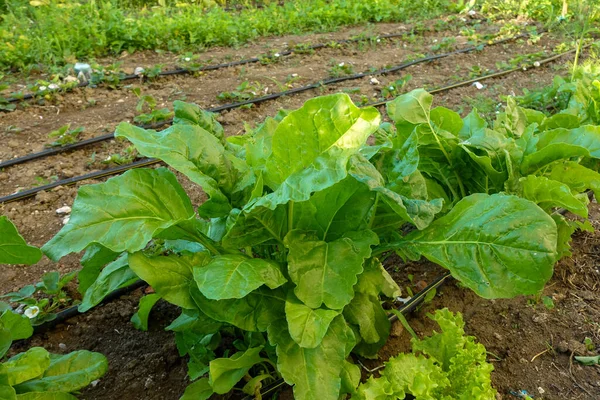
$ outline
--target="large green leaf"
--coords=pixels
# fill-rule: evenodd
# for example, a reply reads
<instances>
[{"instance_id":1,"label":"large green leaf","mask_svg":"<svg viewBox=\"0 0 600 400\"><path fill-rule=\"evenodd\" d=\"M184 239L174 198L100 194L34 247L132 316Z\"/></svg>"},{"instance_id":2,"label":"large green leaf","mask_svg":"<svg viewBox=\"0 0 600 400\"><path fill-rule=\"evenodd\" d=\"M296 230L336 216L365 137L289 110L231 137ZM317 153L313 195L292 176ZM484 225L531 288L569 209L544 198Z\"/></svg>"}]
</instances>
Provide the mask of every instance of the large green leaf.
<instances>
[{"instance_id":1,"label":"large green leaf","mask_svg":"<svg viewBox=\"0 0 600 400\"><path fill-rule=\"evenodd\" d=\"M189 295L189 287L194 284L193 275L193 268L204 265L210 261L210 254L206 252L201 252L179 256L178 255L158 256L148 256L141 252L129 254L129 264L131 269L143 280L150 284L159 295L167 301L185 309L195 309L196 305Z\"/></svg>"},{"instance_id":2,"label":"large green leaf","mask_svg":"<svg viewBox=\"0 0 600 400\"><path fill-rule=\"evenodd\" d=\"M313 309L307 306L300 301L290 292L286 301L285 310L289 333L292 338L300 347L307 348L314 348L318 346L327 332L332 320L340 314L339 311L320 308L318 309Z\"/></svg>"},{"instance_id":3,"label":"large green leaf","mask_svg":"<svg viewBox=\"0 0 600 400\"><path fill-rule=\"evenodd\" d=\"M106 357L101 354L82 350L63 355L50 355L51 362L49 367L41 377L20 384L15 386L16 393L35 392L73 392L82 389L105 374L108 368L108 363Z\"/></svg>"},{"instance_id":4,"label":"large green leaf","mask_svg":"<svg viewBox=\"0 0 600 400\"><path fill-rule=\"evenodd\" d=\"M211 385L210 386L209 378L205 377L198 380L194 382L187 386L183 395L179 400L205 400L209 399L214 392Z\"/></svg>"},{"instance_id":5,"label":"large green leaf","mask_svg":"<svg viewBox=\"0 0 600 400\"><path fill-rule=\"evenodd\" d=\"M241 190L252 184L253 178L245 163L226 150L221 142L213 135L198 125L175 125L160 132L144 129L125 123L120 123L115 132L116 137L125 137L135 145L137 150L145 156L159 158L188 177L194 182L200 185L210 198L199 209L200 216L217 217L226 215L231 209L230 199L233 193Z\"/></svg>"},{"instance_id":6,"label":"large green leaf","mask_svg":"<svg viewBox=\"0 0 600 400\"><path fill-rule=\"evenodd\" d=\"M287 207L283 205L279 205L273 210L263 207L258 207L249 212L245 212L235 209L230 213L228 224L232 224L223 239L223 244L225 247L240 248L249 247L272 243L282 243L285 235L288 229Z\"/></svg>"},{"instance_id":7,"label":"large green leaf","mask_svg":"<svg viewBox=\"0 0 600 400\"><path fill-rule=\"evenodd\" d=\"M339 239L345 232L362 230L367 228L367 221L375 200L375 193L371 192L368 187L349 176L342 181L326 189L316 193L307 201L294 204L293 211L293 225L294 229L309 231L315 231L319 239L329 241Z\"/></svg>"},{"instance_id":8,"label":"large green leaf","mask_svg":"<svg viewBox=\"0 0 600 400\"><path fill-rule=\"evenodd\" d=\"M417 89L400 96L386 104L387 112L390 117L396 124L400 132L403 127L408 127L408 133L411 133L412 127L419 124L426 123L430 120L431 106L433 102L433 96L423 89Z\"/></svg>"},{"instance_id":9,"label":"large green leaf","mask_svg":"<svg viewBox=\"0 0 600 400\"><path fill-rule=\"evenodd\" d=\"M561 182L567 185L574 191L581 193L588 189L593 190L596 197L600 197L600 173L592 170L572 161L564 161L566 162L554 165L550 173L549 178L553 180Z\"/></svg>"},{"instance_id":10,"label":"large green leaf","mask_svg":"<svg viewBox=\"0 0 600 400\"><path fill-rule=\"evenodd\" d=\"M105 267L101 272L96 280L87 290L83 298L81 303L78 307L79 312L85 312L89 310L102 302L107 295L120 288L128 286L134 283L138 279L136 274L129 267L126 254L124 254L116 260Z\"/></svg>"},{"instance_id":11,"label":"large green leaf","mask_svg":"<svg viewBox=\"0 0 600 400\"><path fill-rule=\"evenodd\" d=\"M10 348L12 343L12 339L10 331L7 329L3 328L3 326L0 322L0 358L5 357L3 356L7 353Z\"/></svg>"},{"instance_id":12,"label":"large green leaf","mask_svg":"<svg viewBox=\"0 0 600 400\"><path fill-rule=\"evenodd\" d=\"M586 219L588 215L587 205L574 196L570 188L566 184L540 176L529 175L525 178L521 178L519 181L520 190L519 195L524 198L530 200L535 203L543 209L549 212L554 207L562 207Z\"/></svg>"},{"instance_id":13,"label":"large green leaf","mask_svg":"<svg viewBox=\"0 0 600 400\"><path fill-rule=\"evenodd\" d=\"M262 358L259 354L263 347L248 348L245 352L239 352L228 358L222 358L216 359L210 362L210 383L215 393L222 394L228 393L247 373L252 366L261 362Z\"/></svg>"},{"instance_id":14,"label":"large green leaf","mask_svg":"<svg viewBox=\"0 0 600 400\"><path fill-rule=\"evenodd\" d=\"M538 292L552 275L553 265L556 259L556 244L557 236L556 225L550 216L532 202L512 196L497 194L493 195L475 194L465 198L455 205L451 212L434 222L426 230L413 232L390 246L412 259L417 259L422 255L450 270L454 277L483 297L488 298L512 297L522 294L533 294Z\"/></svg>"},{"instance_id":15,"label":"large green leaf","mask_svg":"<svg viewBox=\"0 0 600 400\"><path fill-rule=\"evenodd\" d=\"M225 143L223 128L216 118L216 114L202 110L198 105L177 100L173 102L174 112L173 124L180 124L198 125L215 136L223 143Z\"/></svg>"},{"instance_id":16,"label":"large green leaf","mask_svg":"<svg viewBox=\"0 0 600 400\"><path fill-rule=\"evenodd\" d=\"M363 261L371 256L371 247L379 242L377 235L368 230L353 232L346 232L345 236L331 242L320 241L312 232L293 230L285 238L286 245L289 249L288 260L288 270L291 278L297 286L294 291L297 297L308 306L315 309L323 304L332 309L341 309L350 302L354 294L353 287L357 281L357 275L363 271Z\"/></svg>"},{"instance_id":17,"label":"large green leaf","mask_svg":"<svg viewBox=\"0 0 600 400\"><path fill-rule=\"evenodd\" d=\"M143 296L145 297L140 298L138 311L132 316L131 321L135 328L142 331L148 331L148 322L150 313L156 302L161 299L161 296L155 293L154 293Z\"/></svg>"},{"instance_id":18,"label":"large green leaf","mask_svg":"<svg viewBox=\"0 0 600 400\"><path fill-rule=\"evenodd\" d=\"M19 314L10 310L6 310L0 314L0 328L6 329L10 334L13 341L17 340L26 339L30 337L33 333L33 328L29 319L25 315Z\"/></svg>"},{"instance_id":19,"label":"large green leaf","mask_svg":"<svg viewBox=\"0 0 600 400\"><path fill-rule=\"evenodd\" d=\"M79 189L68 224L41 249L55 261L67 254L81 251L92 243L98 243L115 252L129 251L134 252L142 249L159 232L182 221L192 218L194 213L191 203L185 192L176 179L174 174L163 168L157 169L137 169L128 171L122 175L111 179L104 183L83 186Z\"/></svg>"},{"instance_id":20,"label":"large green leaf","mask_svg":"<svg viewBox=\"0 0 600 400\"><path fill-rule=\"evenodd\" d=\"M376 296L382 294L390 298L394 298L401 295L401 290L398 285L386 270L377 258L371 258L364 263L364 272L358 276L358 282L354 288L355 292Z\"/></svg>"},{"instance_id":21,"label":"large green leaf","mask_svg":"<svg viewBox=\"0 0 600 400\"><path fill-rule=\"evenodd\" d=\"M521 165L521 172L525 175L531 173L548 164L555 161L575 157L584 156L596 158L600 158L600 127L587 125L574 129L568 129L560 128L540 133L535 147L535 151L526 155Z\"/></svg>"},{"instance_id":22,"label":"large green leaf","mask_svg":"<svg viewBox=\"0 0 600 400\"><path fill-rule=\"evenodd\" d=\"M203 295L212 300L233 299L242 298L264 284L273 290L287 282L279 265L272 261L258 258L250 258L244 255L228 254L215 257L204 266L194 268L194 279Z\"/></svg>"},{"instance_id":23,"label":"large green leaf","mask_svg":"<svg viewBox=\"0 0 600 400\"><path fill-rule=\"evenodd\" d=\"M38 248L28 245L25 241L19 234L16 228L6 216L0 216L0 264L35 264L41 259L42 253Z\"/></svg>"},{"instance_id":24,"label":"large green leaf","mask_svg":"<svg viewBox=\"0 0 600 400\"><path fill-rule=\"evenodd\" d=\"M423 200L409 199L385 187L385 181L377 169L367 159L362 156L354 156L350 161L350 173L352 177L368 186L373 191L379 195L380 201L385 203L398 217L393 218L394 222L401 221L413 223L419 229L423 229L429 225L433 220L436 214L442 209L443 203L442 199L436 199L430 202ZM378 224L373 224L372 227L376 229ZM376 213L375 218L378 217Z\"/></svg>"},{"instance_id":25,"label":"large green leaf","mask_svg":"<svg viewBox=\"0 0 600 400\"><path fill-rule=\"evenodd\" d=\"M191 288L190 293L199 309L212 319L218 321L228 323L246 331L257 331L264 332L271 323L284 315L284 311L286 296L284 291L280 288L273 290L267 288L263 286L240 299L214 300L207 299L197 288Z\"/></svg>"},{"instance_id":26,"label":"large green leaf","mask_svg":"<svg viewBox=\"0 0 600 400\"><path fill-rule=\"evenodd\" d=\"M61 392L28 392L30 393L19 394L16 396L16 400L77 400L77 398L69 393Z\"/></svg>"},{"instance_id":27,"label":"large green leaf","mask_svg":"<svg viewBox=\"0 0 600 400\"><path fill-rule=\"evenodd\" d=\"M94 243L87 247L83 256L80 261L82 268L78 274L78 290L83 296L87 290L97 279L103 267L116 259L120 254L112 251L101 245Z\"/></svg>"},{"instance_id":28,"label":"large green leaf","mask_svg":"<svg viewBox=\"0 0 600 400\"><path fill-rule=\"evenodd\" d=\"M50 365L50 355L45 349L38 347L34 347L25 352L16 355L4 363L8 377L8 383L13 386L38 377L42 375Z\"/></svg>"},{"instance_id":29,"label":"large green leaf","mask_svg":"<svg viewBox=\"0 0 600 400\"><path fill-rule=\"evenodd\" d=\"M333 185L348 176L346 165L350 156L357 153L369 137L378 127L380 116L376 109L372 108L361 109L355 106L349 96L344 94L337 94L309 100L299 109L288 114L277 126L272 139L272 151L266 161L266 169L263 176L267 185L276 190L245 207L250 209L257 206L262 206L273 209L279 204L284 204L290 201L304 201L309 199L310 195Z\"/></svg>"},{"instance_id":30,"label":"large green leaf","mask_svg":"<svg viewBox=\"0 0 600 400\"><path fill-rule=\"evenodd\" d=\"M268 332L270 343L277 346L277 363L279 371L287 383L294 386L294 398L300 400L320 399L325 400L338 400L341 390L341 379L340 375L343 369L346 356L346 346L355 342L353 332L346 324L342 316L338 316L331 322L330 326L320 345L315 348L302 348L293 340L288 331L285 320L280 320L270 326Z\"/></svg>"},{"instance_id":31,"label":"large green leaf","mask_svg":"<svg viewBox=\"0 0 600 400\"><path fill-rule=\"evenodd\" d=\"M382 346L386 342L390 332L391 324L385 311L379 301L378 297L362 293L357 293L352 300L344 309L343 314L346 320L350 323L358 326L360 335L364 342L371 344L380 343Z\"/></svg>"}]
</instances>

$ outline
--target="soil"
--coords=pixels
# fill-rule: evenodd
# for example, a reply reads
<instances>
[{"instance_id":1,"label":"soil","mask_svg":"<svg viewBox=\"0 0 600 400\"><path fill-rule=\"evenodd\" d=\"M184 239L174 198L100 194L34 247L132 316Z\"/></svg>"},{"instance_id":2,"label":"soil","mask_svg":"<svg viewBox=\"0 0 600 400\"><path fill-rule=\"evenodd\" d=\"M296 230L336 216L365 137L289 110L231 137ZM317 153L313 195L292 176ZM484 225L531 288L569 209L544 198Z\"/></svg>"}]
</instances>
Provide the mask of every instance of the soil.
<instances>
[{"instance_id":1,"label":"soil","mask_svg":"<svg viewBox=\"0 0 600 400\"><path fill-rule=\"evenodd\" d=\"M490 352L489 361L494 363L493 384L502 398L511 399L511 391L525 390L536 399L600 399L600 368L579 366L572 357L584 353L583 340L587 336L600 345L600 275L597 264L600 259L600 233L578 233L574 238L573 256L560 262L543 294L554 298L555 308L549 311L539 300L523 297L510 300L484 300L450 282L440 289L435 299L415 312L408 320L418 334L428 334L435 327L425 314L443 306L464 313L467 332L477 337ZM137 331L129 322L141 295L139 291L72 319L55 329L14 346L18 352L36 344L58 353L80 349L103 352L109 358L110 370L96 385L85 390L79 398L91 400L178 399L189 382L186 377L186 360L179 357L172 334L163 330L178 314L177 309L160 302L153 312L148 333ZM183 75L160 78L154 82L132 82L130 87L138 87L158 100L158 107L167 107L177 98L211 108L220 104L215 98L220 92L232 90L243 81L259 82L269 93L281 90L273 79L284 85L291 74L299 74L291 86L296 87L328 77L332 66L342 62L351 66L355 72L399 64L408 57L429 52L430 47L448 37L457 38L453 48L466 47L466 39L455 30L426 33L421 36L372 44L323 49L310 54L297 54L268 65L257 64L209 72L197 76ZM119 122L133 120L137 99L127 86L117 90L85 88L60 95L53 103L22 105L13 113L1 114L0 159L6 159L41 150L54 139L47 138L47 133L66 124L86 127L81 139L112 132ZM346 82L260 104L251 108L223 112L218 117L228 135L243 133L244 121L254 125L283 108L294 109L315 95L346 91L357 101L364 95L370 100L380 96L380 90L402 76L413 75L404 90L424 87L433 88L470 78L476 65L482 71L497 70L497 63L506 62L519 55L544 51L548 53L563 39L545 34L537 44L521 41L490 47L476 53L456 55L442 60L409 68L401 73L378 77L379 84L372 85L369 78ZM66 178L105 168L101 162L111 154L123 152L128 144L113 140L80 150L0 170L0 197L45 181ZM33 198L0 206L0 210L11 219L28 242L39 247L59 231L64 217L55 211L64 205L72 205L77 189L76 185L39 193ZM566 59L533 71L525 71L486 81L483 90L472 86L461 87L435 96L435 103L458 111L464 115L474 106L502 102L500 96L551 84L553 77L565 67ZM334 33L263 39L240 49L214 49L202 55L214 61L252 56L295 43L312 43L349 37L365 29L355 27ZM43 273L54 270L64 273L79 268L79 255L70 255L55 264L45 258L34 266L0 266L0 293L6 293L39 280ZM390 268L399 270L393 275L403 287L412 286L407 277L412 274L415 282L431 280L442 271L428 262L403 265L392 258ZM365 364L372 368L401 351L409 350L409 336L396 324L394 334L381 352L381 360ZM123 57L125 68L158 63L172 64L176 56L152 53L138 53ZM409 31L409 27L401 24L380 24L367 28L374 33ZM178 175L196 205L205 200L202 191ZM591 203L591 221L600 228L600 206ZM482 23L480 32L493 32L498 28ZM288 391L278 398L292 398Z\"/></svg>"}]
</instances>

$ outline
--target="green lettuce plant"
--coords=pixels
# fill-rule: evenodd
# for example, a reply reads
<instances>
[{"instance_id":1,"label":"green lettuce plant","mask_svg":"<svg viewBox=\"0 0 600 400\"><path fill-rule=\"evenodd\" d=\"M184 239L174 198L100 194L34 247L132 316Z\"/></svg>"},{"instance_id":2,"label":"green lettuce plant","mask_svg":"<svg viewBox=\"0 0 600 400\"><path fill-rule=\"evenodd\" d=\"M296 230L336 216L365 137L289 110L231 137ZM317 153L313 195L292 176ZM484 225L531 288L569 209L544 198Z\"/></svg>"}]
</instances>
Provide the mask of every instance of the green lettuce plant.
<instances>
[{"instance_id":1,"label":"green lettuce plant","mask_svg":"<svg viewBox=\"0 0 600 400\"><path fill-rule=\"evenodd\" d=\"M387 400L404 399L408 393L419 400L488 400L495 399L496 392L491 385L491 373L494 367L486 361L487 354L484 345L475 342L474 336L465 336L463 319L460 313L454 314L445 308L436 311L430 318L439 324L441 332L434 332L431 336L420 339L414 335L411 342L413 353L397 355L385 363L385 367L378 378L371 377L352 393L352 397L361 400Z\"/></svg>"},{"instance_id":2,"label":"green lettuce plant","mask_svg":"<svg viewBox=\"0 0 600 400\"><path fill-rule=\"evenodd\" d=\"M69 223L42 249L53 260L85 249L80 276L84 298L79 310L84 311L98 304L107 293L141 278L150 284L161 298L182 308L182 315L167 328L175 332L180 353L190 355L190 377L195 380L183 398L207 398L213 393L226 393L244 377L248 393L277 373L293 386L296 399L334 399L357 388L360 375L349 354L374 358L389 336L390 324L381 301L401 293L378 259L390 250L414 259L424 256L448 269L464 285L487 299L538 293L550 277L558 254L557 220L548 214L557 203L546 195L553 185L542 167L557 162L572 162L573 154L564 152L565 141L573 142L572 148L594 157L593 146L572 138L573 131L552 134L539 131L543 121L511 104L492 130L474 113L464 119L444 107L431 108L432 96L420 89L389 102L387 111L394 124L383 123L376 108L357 108L346 94L338 94L310 99L298 111L283 111L241 136L227 138L215 118L194 105L176 101L174 125L162 131L145 130L123 122L115 135L129 139L143 156L159 158L203 190L204 201L193 205L174 173L165 168L132 170L103 183L80 188ZM233 332L245 337L231 358L214 358L221 337ZM585 205L583 196L566 191L564 205L575 199Z\"/></svg>"}]
</instances>

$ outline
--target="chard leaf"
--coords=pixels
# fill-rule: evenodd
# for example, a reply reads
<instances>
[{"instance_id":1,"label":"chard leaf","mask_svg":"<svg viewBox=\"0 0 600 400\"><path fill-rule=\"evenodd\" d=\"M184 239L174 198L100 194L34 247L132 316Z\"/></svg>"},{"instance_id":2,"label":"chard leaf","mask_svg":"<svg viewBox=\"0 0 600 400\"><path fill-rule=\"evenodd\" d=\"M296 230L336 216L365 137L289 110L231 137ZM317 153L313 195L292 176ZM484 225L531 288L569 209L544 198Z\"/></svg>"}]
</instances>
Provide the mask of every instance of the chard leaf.
<instances>
[{"instance_id":1,"label":"chard leaf","mask_svg":"<svg viewBox=\"0 0 600 400\"><path fill-rule=\"evenodd\" d=\"M87 247L81 261L82 268L78 274L78 290L83 296L87 290L97 279L103 267L116 259L120 254L111 250L99 244L95 243Z\"/></svg>"},{"instance_id":2,"label":"chard leaf","mask_svg":"<svg viewBox=\"0 0 600 400\"><path fill-rule=\"evenodd\" d=\"M220 394L224 394L228 392L245 376L252 366L261 362L263 360L259 354L263 346L248 349L244 352L238 352L229 358L221 358L210 361L210 376L209 381L215 393Z\"/></svg>"},{"instance_id":3,"label":"chard leaf","mask_svg":"<svg viewBox=\"0 0 600 400\"><path fill-rule=\"evenodd\" d=\"M188 177L203 188L209 198L198 210L200 215L207 218L226 216L232 208L230 201L234 193L244 189L253 183L253 177L245 163L226 150L216 137L198 125L175 125L160 132L144 129L125 123L120 123L115 133L115 137L125 137L133 143L141 154L150 157L159 158Z\"/></svg>"},{"instance_id":4,"label":"chard leaf","mask_svg":"<svg viewBox=\"0 0 600 400\"><path fill-rule=\"evenodd\" d=\"M174 112L174 116L173 123L181 125L183 124L199 126L213 135L222 143L225 144L224 131L220 123L216 120L216 116L215 114L201 109L197 104L189 103L177 100L173 102Z\"/></svg>"},{"instance_id":5,"label":"chard leaf","mask_svg":"<svg viewBox=\"0 0 600 400\"><path fill-rule=\"evenodd\" d=\"M222 325L222 324L210 318L198 309L190 310L184 309L179 317L176 318L170 325L165 328L165 330L170 330L176 332L183 332L188 331L206 335L218 332Z\"/></svg>"},{"instance_id":6,"label":"chard leaf","mask_svg":"<svg viewBox=\"0 0 600 400\"><path fill-rule=\"evenodd\" d=\"M437 107L431 110L430 115L431 120L435 125L439 129L450 133L455 136L458 136L462 130L464 124L462 119L458 113L447 108L443 107Z\"/></svg>"},{"instance_id":7,"label":"chard leaf","mask_svg":"<svg viewBox=\"0 0 600 400\"><path fill-rule=\"evenodd\" d=\"M375 194L363 184L349 177L331 187L316 193L307 201L294 204L293 213L294 220L293 225L295 229L316 232L318 238L327 241L335 240L343 236L344 232L362 230L367 228L367 218L375 200Z\"/></svg>"},{"instance_id":8,"label":"chard leaf","mask_svg":"<svg viewBox=\"0 0 600 400\"><path fill-rule=\"evenodd\" d=\"M528 120L526 110L518 106L513 96L507 98L507 105L504 113L500 113L494 123L494 129L502 133L508 137L521 137L524 133L528 125Z\"/></svg>"},{"instance_id":9,"label":"chard leaf","mask_svg":"<svg viewBox=\"0 0 600 400\"><path fill-rule=\"evenodd\" d=\"M268 332L270 343L277 346L277 362L278 370L288 384L294 385L294 399L309 399L338 400L341 390L341 374L344 367L346 355L346 345L354 342L354 336L352 331L346 324L342 316L338 316L332 321L326 334L318 347L310 349L300 347L290 336L284 319L278 321L270 326Z\"/></svg>"},{"instance_id":10,"label":"chard leaf","mask_svg":"<svg viewBox=\"0 0 600 400\"><path fill-rule=\"evenodd\" d=\"M194 213L191 203L185 192L171 172L164 168L157 169L136 169L127 171L123 175L110 179L104 183L83 186L79 189L68 224L62 230L41 248L47 256L55 261L72 252L79 252L92 243L98 243L115 252L134 252L142 249L159 232L182 221L192 218Z\"/></svg>"},{"instance_id":11,"label":"chard leaf","mask_svg":"<svg viewBox=\"0 0 600 400\"><path fill-rule=\"evenodd\" d=\"M41 376L50 365L50 355L45 349L38 347L34 347L9 359L4 365L7 374L9 386L13 386Z\"/></svg>"},{"instance_id":12,"label":"chard leaf","mask_svg":"<svg viewBox=\"0 0 600 400\"><path fill-rule=\"evenodd\" d=\"M363 341L369 344L379 344L382 346L386 342L390 332L391 324L385 311L382 307L378 297L358 292L352 300L344 309L343 314L348 323L354 324L358 326L360 335Z\"/></svg>"},{"instance_id":13,"label":"chard leaf","mask_svg":"<svg viewBox=\"0 0 600 400\"><path fill-rule=\"evenodd\" d=\"M293 340L302 348L315 348L321 343L333 319L339 315L339 311L325 309L321 308L317 309L313 309L305 305L300 301L290 292L285 305L285 310L289 333Z\"/></svg>"},{"instance_id":14,"label":"chard leaf","mask_svg":"<svg viewBox=\"0 0 600 400\"><path fill-rule=\"evenodd\" d=\"M587 189L591 189L597 197L600 197L600 173L592 170L572 161L566 161L563 163L556 164L552 169L549 176L550 179L561 182L569 186L573 190L579 193L586 191Z\"/></svg>"},{"instance_id":15,"label":"chard leaf","mask_svg":"<svg viewBox=\"0 0 600 400\"><path fill-rule=\"evenodd\" d=\"M101 354L82 350L63 355L50 355L50 365L41 377L20 384L15 386L16 392L20 394L28 392L73 392L82 389L105 374L108 368L108 363L106 357Z\"/></svg>"},{"instance_id":16,"label":"chard leaf","mask_svg":"<svg viewBox=\"0 0 600 400\"><path fill-rule=\"evenodd\" d=\"M556 260L556 246L557 234L556 225L550 216L530 201L502 194L489 195L481 194L474 194L463 199L445 216L437 220L424 230L411 233L390 246L411 259L417 259L422 255L450 270L453 276L484 298L512 297L523 294L533 294L541 290L552 274L553 265Z\"/></svg>"},{"instance_id":17,"label":"chard leaf","mask_svg":"<svg viewBox=\"0 0 600 400\"><path fill-rule=\"evenodd\" d=\"M179 400L208 400L214 392L211 385L210 386L209 378L205 377L198 380L194 382L187 386L183 395Z\"/></svg>"},{"instance_id":18,"label":"chard leaf","mask_svg":"<svg viewBox=\"0 0 600 400\"><path fill-rule=\"evenodd\" d=\"M412 133L414 126L419 124L428 123L430 119L431 106L433 102L433 96L423 89L416 89L406 94L399 96L395 100L388 102L386 106L388 115L396 123L399 134L404 130L408 134Z\"/></svg>"},{"instance_id":19,"label":"chard leaf","mask_svg":"<svg viewBox=\"0 0 600 400\"><path fill-rule=\"evenodd\" d=\"M223 244L225 247L240 248L257 246L262 244L277 243L283 243L283 239L287 231L287 206L281 205L272 210L264 207L258 207L249 212L245 212L236 209L232 210L227 225L231 225L223 239Z\"/></svg>"},{"instance_id":20,"label":"chard leaf","mask_svg":"<svg viewBox=\"0 0 600 400\"><path fill-rule=\"evenodd\" d=\"M477 111L477 109L473 109L463 120L463 125L458 135L461 141L467 140L473 136L479 135L479 132L487 128L487 122L481 117Z\"/></svg>"},{"instance_id":21,"label":"chard leaf","mask_svg":"<svg viewBox=\"0 0 600 400\"><path fill-rule=\"evenodd\" d=\"M193 267L205 265L210 261L210 254L206 252L201 252L179 256L175 255L161 256L148 256L140 252L129 255L129 264L131 269L143 280L150 284L159 295L167 301L185 309L195 309L196 306L189 294L189 287L194 286Z\"/></svg>"},{"instance_id":22,"label":"chard leaf","mask_svg":"<svg viewBox=\"0 0 600 400\"><path fill-rule=\"evenodd\" d=\"M0 358L4 357L4 356L8 351L10 348L12 343L11 332L7 329L3 328L3 326L0 322ZM0 375L0 393L2 393L2 383L1 381L2 375ZM1 365L0 363L0 373L1 371Z\"/></svg>"},{"instance_id":23,"label":"chard leaf","mask_svg":"<svg viewBox=\"0 0 600 400\"><path fill-rule=\"evenodd\" d=\"M148 331L148 321L150 313L157 301L161 299L161 296L155 293L144 296L140 299L138 311L132 316L131 321L135 328L142 331Z\"/></svg>"},{"instance_id":24,"label":"chard leaf","mask_svg":"<svg viewBox=\"0 0 600 400\"><path fill-rule=\"evenodd\" d=\"M521 165L521 173L525 175L529 174L552 162L563 159L582 156L600 158L600 127L587 125L574 129L567 129L561 128L543 132L538 135L538 140L534 151L525 155Z\"/></svg>"},{"instance_id":25,"label":"chard leaf","mask_svg":"<svg viewBox=\"0 0 600 400\"><path fill-rule=\"evenodd\" d=\"M10 310L5 310L0 316L0 329L6 329L10 334L11 341L12 341L30 338L33 333L33 328L29 319L25 315L19 314Z\"/></svg>"},{"instance_id":26,"label":"chard leaf","mask_svg":"<svg viewBox=\"0 0 600 400\"><path fill-rule=\"evenodd\" d=\"M336 94L309 100L299 109L288 114L277 126L272 139L272 151L266 161L266 169L263 175L266 184L275 191L246 206L247 210L260 205L272 209L279 204L284 204L290 201L304 201L309 199L311 194L329 187L345 178L347 174L346 165L350 156L359 152L369 136L377 129L381 117L375 108L360 109L354 105L349 96L344 94Z\"/></svg>"},{"instance_id":27,"label":"chard leaf","mask_svg":"<svg viewBox=\"0 0 600 400\"><path fill-rule=\"evenodd\" d=\"M18 400L77 400L77 398L69 393L61 392L30 392L28 393L18 394L15 399Z\"/></svg>"},{"instance_id":28,"label":"chard leaf","mask_svg":"<svg viewBox=\"0 0 600 400\"><path fill-rule=\"evenodd\" d=\"M341 380L341 395L347 394L354 395L360 382L361 375L361 371L359 367L345 359L344 363L341 375L340 374Z\"/></svg>"},{"instance_id":29,"label":"chard leaf","mask_svg":"<svg viewBox=\"0 0 600 400\"><path fill-rule=\"evenodd\" d=\"M535 203L540 207L548 212L554 207L562 207L586 219L588 215L587 205L582 202L572 194L571 189L566 184L540 176L529 175L525 178L521 178L519 181L520 192L519 193L520 197L530 200Z\"/></svg>"},{"instance_id":30,"label":"chard leaf","mask_svg":"<svg viewBox=\"0 0 600 400\"><path fill-rule=\"evenodd\" d=\"M272 118L267 118L252 134L245 143L246 157L246 161L251 167L257 171L262 171L263 175L266 170L266 162L272 151L272 144L273 136L279 124L279 122Z\"/></svg>"},{"instance_id":31,"label":"chard leaf","mask_svg":"<svg viewBox=\"0 0 600 400\"><path fill-rule=\"evenodd\" d=\"M125 253L116 260L109 264L103 269L94 283L89 287L85 293L81 303L78 307L79 312L83 313L100 304L107 295L120 288L128 286L134 283L138 279L136 274L131 269L128 264L127 255Z\"/></svg>"},{"instance_id":32,"label":"chard leaf","mask_svg":"<svg viewBox=\"0 0 600 400\"><path fill-rule=\"evenodd\" d=\"M375 296L382 294L389 298L394 298L401 295L401 290L398 285L384 268L377 258L371 258L364 263L364 272L358 276L358 282L354 288L355 292Z\"/></svg>"},{"instance_id":33,"label":"chard leaf","mask_svg":"<svg viewBox=\"0 0 600 400\"><path fill-rule=\"evenodd\" d=\"M37 263L42 258L42 252L36 247L28 245L21 235L20 235L12 222L5 216L0 216L0 237L2 238L0 241L0 264L25 264L29 265Z\"/></svg>"},{"instance_id":34,"label":"chard leaf","mask_svg":"<svg viewBox=\"0 0 600 400\"><path fill-rule=\"evenodd\" d=\"M430 202L422 200L409 199L385 187L384 179L374 166L362 156L356 156L351 159L350 175L357 180L365 184L373 191L379 194L381 200L403 221L412 223L419 229L425 228L433 221L434 217L441 209L443 204L441 199L437 199ZM396 223L399 218L394 218L393 222ZM373 227L377 228L377 224L373 224Z\"/></svg>"},{"instance_id":35,"label":"chard leaf","mask_svg":"<svg viewBox=\"0 0 600 400\"><path fill-rule=\"evenodd\" d=\"M246 331L257 332L265 332L270 324L283 316L286 297L285 292L280 288L273 290L262 287L240 299L214 300L207 299L197 288L192 287L189 292L200 310L213 320L228 323Z\"/></svg>"},{"instance_id":36,"label":"chard leaf","mask_svg":"<svg viewBox=\"0 0 600 400\"><path fill-rule=\"evenodd\" d=\"M363 261L371 256L371 246L378 244L378 236L371 231L347 232L345 236L332 242L321 241L310 232L294 230L285 237L285 244L289 248L288 261L288 270L291 278L297 285L294 292L298 298L308 306L314 309L320 308L323 303L329 308L339 310L349 303L354 295L353 288L357 281L357 275L363 271Z\"/></svg>"},{"instance_id":37,"label":"chard leaf","mask_svg":"<svg viewBox=\"0 0 600 400\"><path fill-rule=\"evenodd\" d=\"M240 299L264 284L273 290L287 282L281 271L281 267L273 261L257 258L249 258L243 255L228 254L215 257L205 265L194 268L194 278L202 294L211 300Z\"/></svg>"}]
</instances>

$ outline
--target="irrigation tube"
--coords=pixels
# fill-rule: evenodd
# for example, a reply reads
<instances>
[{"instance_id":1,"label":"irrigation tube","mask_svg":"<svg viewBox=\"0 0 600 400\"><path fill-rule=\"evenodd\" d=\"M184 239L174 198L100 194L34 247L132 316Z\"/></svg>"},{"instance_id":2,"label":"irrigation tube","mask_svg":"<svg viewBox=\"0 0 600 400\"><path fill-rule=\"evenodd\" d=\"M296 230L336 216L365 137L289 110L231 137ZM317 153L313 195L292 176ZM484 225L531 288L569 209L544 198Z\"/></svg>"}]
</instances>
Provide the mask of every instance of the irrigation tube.
<instances>
[{"instance_id":1,"label":"irrigation tube","mask_svg":"<svg viewBox=\"0 0 600 400\"><path fill-rule=\"evenodd\" d=\"M220 112L234 109L251 104L257 104L286 96L291 95L346 81L360 79L369 76L375 76L384 75L396 72L418 64L430 62L454 55L466 53L477 50L480 46L472 46L462 49L422 58L409 62L404 63L390 68L386 68L371 72L366 72L335 78L330 78L301 87L268 95L245 101L232 103L213 108L206 109L206 111L213 112ZM0 163L0 169L57 154L81 148L93 144L109 140L114 138L114 134L107 134L69 145L45 150L20 157L10 159ZM497 45L529 36L528 34L520 34L515 36L488 43L482 45L485 47ZM172 123L172 118L152 125L152 127L163 126ZM151 126L141 126L148 130Z\"/></svg>"},{"instance_id":2,"label":"irrigation tube","mask_svg":"<svg viewBox=\"0 0 600 400\"><path fill-rule=\"evenodd\" d=\"M84 175L54 182L46 185L40 186L0 198L0 204L12 202L31 197L42 191L65 185L70 185L84 180L100 178L120 173L130 169L161 163L163 161L156 159L144 159L133 163L124 165L109 169L94 172ZM430 93L437 94L457 88L469 85L475 82L495 78L513 73L519 71L523 71L524 66L511 69L491 74L431 90ZM541 65L549 63L566 55L574 52L576 50L569 50L569 51L556 55L544 60L537 61ZM386 100L368 104L363 107L372 106L377 107L385 105L390 100ZM526 68L533 67L530 63Z\"/></svg>"}]
</instances>

